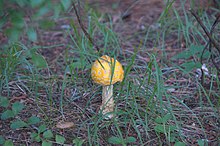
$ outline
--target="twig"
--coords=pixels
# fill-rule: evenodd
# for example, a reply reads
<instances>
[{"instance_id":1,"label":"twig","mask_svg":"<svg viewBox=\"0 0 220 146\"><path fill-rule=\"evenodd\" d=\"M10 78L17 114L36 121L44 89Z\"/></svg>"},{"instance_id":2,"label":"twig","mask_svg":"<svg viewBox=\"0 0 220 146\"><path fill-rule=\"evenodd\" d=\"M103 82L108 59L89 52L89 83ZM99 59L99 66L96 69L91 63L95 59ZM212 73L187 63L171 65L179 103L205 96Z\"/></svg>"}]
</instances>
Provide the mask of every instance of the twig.
<instances>
[{"instance_id":1,"label":"twig","mask_svg":"<svg viewBox=\"0 0 220 146\"><path fill-rule=\"evenodd\" d=\"M209 32L196 13L192 10L190 10L191 13L196 19L206 34L208 36L209 40L205 46L202 52L200 59L201 64L203 64L203 56L206 49L209 49L209 51L211 54L211 60L213 64L219 73L220 71L220 70L214 59L214 57L211 49L213 44L214 46L220 55L220 48L216 42L212 37L212 34L219 21L220 17L220 12L217 16L216 19L211 28L210 32ZM201 70L201 74L202 72L201 79L201 84L204 85L204 73L202 68Z\"/></svg>"},{"instance_id":2,"label":"twig","mask_svg":"<svg viewBox=\"0 0 220 146\"><path fill-rule=\"evenodd\" d=\"M140 0L136 0L138 1L135 1L125 10L121 16L123 20L124 19L126 18L130 15L129 12Z\"/></svg>"},{"instance_id":3,"label":"twig","mask_svg":"<svg viewBox=\"0 0 220 146\"><path fill-rule=\"evenodd\" d=\"M220 17L220 12L216 19L211 28L210 32L211 36L213 32L219 21ZM219 73L220 71L220 69L214 59L214 56L212 52L211 54L211 58L212 62L217 70ZM209 38L209 50L211 53L212 43L210 43L211 41Z\"/></svg>"},{"instance_id":4,"label":"twig","mask_svg":"<svg viewBox=\"0 0 220 146\"><path fill-rule=\"evenodd\" d=\"M211 36L215 28L218 23L220 16L220 14L219 14L216 19L211 28L210 32ZM202 59L203 61L203 55L205 51L208 47L210 43L210 41L209 41L204 48L202 52L202 54L200 60L201 64L203 64ZM209 49L211 49L210 46Z\"/></svg>"},{"instance_id":5,"label":"twig","mask_svg":"<svg viewBox=\"0 0 220 146\"><path fill-rule=\"evenodd\" d=\"M220 46L218 46L217 42L213 39L210 33L212 32L209 33L207 29L204 24L203 24L201 20L196 13L192 10L190 10L191 13L196 19L199 23L202 28L208 37L211 42L218 51L220 54ZM215 26L216 25L215 23L217 23L220 17L220 15L218 15L216 21L214 24L215 24L215 25L212 26Z\"/></svg>"},{"instance_id":6,"label":"twig","mask_svg":"<svg viewBox=\"0 0 220 146\"><path fill-rule=\"evenodd\" d=\"M75 4L73 2L73 7L76 15L77 17L77 21L78 19L79 24L85 35L95 48L96 48L97 52L101 51L100 50L100 48L95 44L93 40L89 34L86 30L82 22L81 21L80 17L76 8Z\"/></svg>"}]
</instances>

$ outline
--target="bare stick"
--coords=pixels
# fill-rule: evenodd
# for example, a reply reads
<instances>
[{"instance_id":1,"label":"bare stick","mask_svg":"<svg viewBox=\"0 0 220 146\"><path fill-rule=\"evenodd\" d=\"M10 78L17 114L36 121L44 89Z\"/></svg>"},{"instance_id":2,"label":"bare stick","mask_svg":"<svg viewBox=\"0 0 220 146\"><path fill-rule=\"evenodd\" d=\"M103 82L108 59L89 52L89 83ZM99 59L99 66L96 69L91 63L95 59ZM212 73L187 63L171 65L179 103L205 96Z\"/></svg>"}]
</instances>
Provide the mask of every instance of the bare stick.
<instances>
[{"instance_id":1,"label":"bare stick","mask_svg":"<svg viewBox=\"0 0 220 146\"><path fill-rule=\"evenodd\" d=\"M212 37L210 33L208 31L204 24L203 24L201 20L196 13L192 10L190 10L191 13L196 19L206 34L211 42L218 51L220 54L220 48L217 43ZM216 23L217 23L218 19L219 21L220 15L218 15L216 21L217 19Z\"/></svg>"},{"instance_id":2,"label":"bare stick","mask_svg":"<svg viewBox=\"0 0 220 146\"><path fill-rule=\"evenodd\" d=\"M212 26L210 32L210 34L211 36L214 30L217 25L220 18L220 14L219 14L216 19ZM208 47L209 45L209 50L211 53L210 39L209 40L209 41L206 45L202 52L202 54L200 60L201 64L203 64L202 59L203 61L203 55L205 51Z\"/></svg>"},{"instance_id":3,"label":"bare stick","mask_svg":"<svg viewBox=\"0 0 220 146\"><path fill-rule=\"evenodd\" d=\"M200 59L201 64L203 64L203 56L206 49L209 49L209 51L211 54L211 60L218 72L220 71L220 70L214 59L213 54L211 48L212 48L212 44L213 44L217 51L220 53L220 48L216 42L212 37L212 34L219 21L220 17L220 12L216 17L216 19L211 28L210 32L208 31L204 25L201 20L196 13L192 10L190 10L191 13L196 19L206 34L208 36L209 40L205 46L205 47L202 52ZM201 84L204 85L204 73L202 68L201 70L201 74L202 72L201 79Z\"/></svg>"},{"instance_id":4,"label":"bare stick","mask_svg":"<svg viewBox=\"0 0 220 146\"><path fill-rule=\"evenodd\" d=\"M95 44L93 40L89 34L86 30L82 22L81 21L80 17L76 8L75 4L73 2L73 7L76 15L77 17L77 21L78 19L79 24L85 35L95 48L96 48L97 52L101 51L100 50L100 48Z\"/></svg>"}]
</instances>

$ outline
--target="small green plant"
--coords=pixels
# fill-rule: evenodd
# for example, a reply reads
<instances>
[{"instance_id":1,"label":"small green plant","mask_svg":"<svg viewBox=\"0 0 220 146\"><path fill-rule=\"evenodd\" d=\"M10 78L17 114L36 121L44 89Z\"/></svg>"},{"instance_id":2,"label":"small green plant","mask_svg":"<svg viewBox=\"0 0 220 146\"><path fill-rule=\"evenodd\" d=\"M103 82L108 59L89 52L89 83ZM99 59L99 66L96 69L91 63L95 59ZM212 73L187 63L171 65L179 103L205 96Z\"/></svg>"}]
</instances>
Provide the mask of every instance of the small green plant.
<instances>
[{"instance_id":1,"label":"small green plant","mask_svg":"<svg viewBox=\"0 0 220 146\"><path fill-rule=\"evenodd\" d=\"M52 131L48 129L47 130L46 124L45 126L44 124L39 126L37 132L32 132L31 135L32 140L37 142L41 142L42 144L42 146L50 146L54 143L59 144L65 144L66 140L62 135L56 134L54 135ZM78 138L76 138L71 142L76 146L83 146L81 145L85 142L84 141Z\"/></svg>"},{"instance_id":2,"label":"small green plant","mask_svg":"<svg viewBox=\"0 0 220 146\"><path fill-rule=\"evenodd\" d=\"M46 125L43 124L38 127L37 126L37 130L36 132L32 132L31 135L32 140L37 142L42 143L42 146L50 146L54 143L63 145L64 143L65 145L66 139L66 138L59 134L55 134L51 131L53 130L48 129ZM78 146L82 146L82 145L84 141L78 138L76 138L71 142L75 145Z\"/></svg>"},{"instance_id":3,"label":"small green plant","mask_svg":"<svg viewBox=\"0 0 220 146\"><path fill-rule=\"evenodd\" d=\"M0 136L0 145L3 145L5 141L4 137L1 135Z\"/></svg>"},{"instance_id":4,"label":"small green plant","mask_svg":"<svg viewBox=\"0 0 220 146\"><path fill-rule=\"evenodd\" d=\"M26 120L18 119L14 120L14 118L26 107L22 104L24 103L16 102L12 104L11 104L7 97L0 96L0 107L2 107L4 109L1 114L1 120L11 120L10 124L10 128L13 130L24 128L28 128L32 129L31 125L35 125L40 123L41 119L35 116L32 116L30 117ZM64 136L58 134L54 135L52 131L53 130L48 129L46 125L42 124L41 125L37 127L37 131L36 132L32 132L31 135L30 135L33 141L40 142L42 143L42 146L49 146L53 144L54 143L60 144L64 144L66 141L65 137L62 137ZM0 136L0 145L9 146L13 146L13 144L12 140L6 140L1 134ZM71 142L77 146L81 146L82 145L84 141L78 138L76 138Z\"/></svg>"},{"instance_id":5,"label":"small green plant","mask_svg":"<svg viewBox=\"0 0 220 146\"><path fill-rule=\"evenodd\" d=\"M79 138L75 138L72 142L75 146L83 146L81 145L85 142L83 140Z\"/></svg>"},{"instance_id":6,"label":"small green plant","mask_svg":"<svg viewBox=\"0 0 220 146\"><path fill-rule=\"evenodd\" d=\"M33 70L39 71L37 70L42 69L49 67L48 66L47 62L44 58L39 52L38 54L38 49L33 47L33 48L28 49L24 44L20 43L15 43L8 46L9 47L0 48L0 92L3 91L3 88L7 90L8 91L8 95L9 97L9 92L10 90L8 86L9 82L12 80L17 80L19 76L15 76L17 72L21 72L26 77L31 75L35 76L37 75L33 74Z\"/></svg>"},{"instance_id":7,"label":"small green plant","mask_svg":"<svg viewBox=\"0 0 220 146\"><path fill-rule=\"evenodd\" d=\"M7 146L13 146L14 145L12 141L13 140L5 140L3 136L1 134L0 136L0 145Z\"/></svg>"},{"instance_id":8,"label":"small green plant","mask_svg":"<svg viewBox=\"0 0 220 146\"><path fill-rule=\"evenodd\" d=\"M156 124L154 128L155 132L158 134L164 134L166 138L169 142L174 142L175 144L175 146L184 146L186 145L182 142L178 141L177 136L175 133L175 131L177 128L178 127L169 124L168 121L172 119L172 115L168 113L169 114L164 115L166 116L161 117L157 117L155 120Z\"/></svg>"},{"instance_id":9,"label":"small green plant","mask_svg":"<svg viewBox=\"0 0 220 146\"><path fill-rule=\"evenodd\" d=\"M200 59L202 55L204 59L208 59L210 56L211 55L210 52L206 51L204 54L202 51L204 48L204 46L200 45L191 45L190 48L184 51L183 51L172 58L173 59L183 59L184 61L185 62L180 65L180 66L186 74L187 73L188 73L194 69L199 68L201 68L202 64L200 63ZM193 61L189 58L194 58L194 61Z\"/></svg>"},{"instance_id":10,"label":"small green plant","mask_svg":"<svg viewBox=\"0 0 220 146\"><path fill-rule=\"evenodd\" d=\"M10 103L7 97L4 97L0 96L0 106L5 108L1 114L1 120L5 120L15 118L15 116L16 116L26 107L22 104L24 103L16 102L11 105L11 109L10 107L9 109ZM31 126L29 125L33 125L36 124L40 122L40 119L39 118L35 116L30 116L32 117L29 117L27 121L24 121L20 119L16 120L11 122L10 127L12 129L16 129Z\"/></svg>"},{"instance_id":11,"label":"small green plant","mask_svg":"<svg viewBox=\"0 0 220 146\"><path fill-rule=\"evenodd\" d=\"M30 127L30 125L32 125L36 124L40 122L40 119L38 117L34 116L29 117L26 122L20 119L13 120L25 107L23 103L18 102L14 102L12 105L7 97L0 96L0 107L2 107L4 109L1 114L1 120L11 120L10 124L10 128L13 130L21 128ZM0 144L2 144L4 146L13 146L13 144L12 140L5 140L5 138L4 137L0 135Z\"/></svg>"},{"instance_id":12,"label":"small green plant","mask_svg":"<svg viewBox=\"0 0 220 146\"><path fill-rule=\"evenodd\" d=\"M13 42L18 41L21 36L26 35L27 35L29 41L34 42L36 42L38 38L36 28L38 27L43 28L47 28L55 25L55 21L52 21L55 19L59 17L61 12L67 11L72 2L71 0L60 0L56 2L52 2L51 0L38 0L40 1L32 0L11 0L9 1L0 1L0 18L1 16L0 25L0 31L3 30L3 32L8 38L10 42ZM28 13L28 18L31 18L28 20L26 19L27 15ZM8 23L12 24L9 27ZM8 26L6 29L4 27Z\"/></svg>"},{"instance_id":13,"label":"small green plant","mask_svg":"<svg viewBox=\"0 0 220 146\"><path fill-rule=\"evenodd\" d=\"M124 139L123 139L119 137L113 136L109 138L108 137L108 142L111 144L120 144L124 146L126 146L128 144L136 142L136 138L134 137L128 137Z\"/></svg>"},{"instance_id":14,"label":"small green plant","mask_svg":"<svg viewBox=\"0 0 220 146\"><path fill-rule=\"evenodd\" d=\"M4 146L14 146L13 141L11 140L6 140L3 145Z\"/></svg>"},{"instance_id":15,"label":"small green plant","mask_svg":"<svg viewBox=\"0 0 220 146\"><path fill-rule=\"evenodd\" d=\"M42 142L42 145L46 145L44 146L48 145L48 146L52 145L52 142L47 140L52 140L50 139L54 138L54 136L51 130L47 130L47 126L43 124L44 125L41 125L38 127L37 132L32 132L31 135L32 140L38 142Z\"/></svg>"},{"instance_id":16,"label":"small green plant","mask_svg":"<svg viewBox=\"0 0 220 146\"><path fill-rule=\"evenodd\" d=\"M19 120L21 119L12 122L10 126L11 129L17 129L25 127L29 127L30 125L34 125L39 123L40 122L40 118L39 118L35 116L30 116L32 117L29 117L27 121Z\"/></svg>"},{"instance_id":17,"label":"small green plant","mask_svg":"<svg viewBox=\"0 0 220 146\"><path fill-rule=\"evenodd\" d=\"M6 120L10 118L14 118L19 112L23 110L24 106L22 103L18 102L13 103L10 109L8 108L10 104L8 98L0 96L0 106L5 108L5 109L1 114L1 120Z\"/></svg>"},{"instance_id":18,"label":"small green plant","mask_svg":"<svg viewBox=\"0 0 220 146\"><path fill-rule=\"evenodd\" d=\"M56 135L55 138L56 142L60 144L64 144L66 140L63 136L59 135Z\"/></svg>"},{"instance_id":19,"label":"small green plant","mask_svg":"<svg viewBox=\"0 0 220 146\"><path fill-rule=\"evenodd\" d=\"M38 69L42 69L47 67L48 65L46 61L42 55L37 52L37 49L33 48L30 49L25 51L24 56L24 57L28 57L31 58L31 63Z\"/></svg>"}]
</instances>

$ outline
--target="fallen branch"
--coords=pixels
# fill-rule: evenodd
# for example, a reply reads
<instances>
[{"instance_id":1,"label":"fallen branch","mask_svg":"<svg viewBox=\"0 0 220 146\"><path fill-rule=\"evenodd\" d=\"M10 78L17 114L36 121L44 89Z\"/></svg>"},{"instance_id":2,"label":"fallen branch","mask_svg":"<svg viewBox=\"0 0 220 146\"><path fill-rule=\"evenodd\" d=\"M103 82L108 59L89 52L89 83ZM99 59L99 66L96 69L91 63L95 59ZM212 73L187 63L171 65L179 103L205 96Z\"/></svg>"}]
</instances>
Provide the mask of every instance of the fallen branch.
<instances>
[{"instance_id":1,"label":"fallen branch","mask_svg":"<svg viewBox=\"0 0 220 146\"><path fill-rule=\"evenodd\" d=\"M220 56L220 47L217 43L212 37L212 34L220 19L220 12L217 16L216 19L211 28L210 33L207 29L197 14L192 10L190 10L191 14L195 17L197 21L200 25L204 31L207 36L208 36L209 40L205 46L202 52L202 54L200 58L200 61L202 65L203 63L203 57L205 50L209 49L209 51L211 54L211 60L213 64L219 73L220 71L220 69L214 59L214 54L212 52L212 44L215 47L219 54ZM204 85L204 73L202 68L201 71L201 84Z\"/></svg>"},{"instance_id":2,"label":"fallen branch","mask_svg":"<svg viewBox=\"0 0 220 146\"><path fill-rule=\"evenodd\" d=\"M76 15L77 17L77 21L78 19L79 24L85 35L95 48L96 48L97 52L101 51L100 50L100 49L94 42L92 38L86 30L81 20L75 5L73 2L73 7Z\"/></svg>"},{"instance_id":3,"label":"fallen branch","mask_svg":"<svg viewBox=\"0 0 220 146\"><path fill-rule=\"evenodd\" d=\"M216 20L212 26L212 28L210 32L209 32L205 26L202 22L201 20L196 13L192 10L190 10L191 13L196 19L206 34L211 42L218 51L220 54L220 47L217 43L212 37L211 32L212 34L212 30L214 30L214 28L217 24L220 18L220 13L217 17Z\"/></svg>"}]
</instances>

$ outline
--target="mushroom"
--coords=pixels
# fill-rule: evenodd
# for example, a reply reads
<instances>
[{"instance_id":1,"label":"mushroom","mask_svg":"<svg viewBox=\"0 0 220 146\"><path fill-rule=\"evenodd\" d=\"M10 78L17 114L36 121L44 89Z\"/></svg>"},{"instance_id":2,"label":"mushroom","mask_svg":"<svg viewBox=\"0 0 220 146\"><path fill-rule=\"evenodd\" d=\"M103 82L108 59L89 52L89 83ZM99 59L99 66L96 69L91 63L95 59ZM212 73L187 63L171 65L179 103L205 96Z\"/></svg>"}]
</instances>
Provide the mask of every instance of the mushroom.
<instances>
[{"instance_id":1,"label":"mushroom","mask_svg":"<svg viewBox=\"0 0 220 146\"><path fill-rule=\"evenodd\" d=\"M105 55L100 58L96 60L92 66L91 71L91 76L94 82L103 86L102 93L102 103L100 107L100 111L101 110L103 115L104 115L108 118L112 118L113 116L112 112L114 111L114 107L113 90L113 84L114 84L119 81L121 83L124 77L124 71L122 65L116 60L106 55Z\"/></svg>"}]
</instances>

